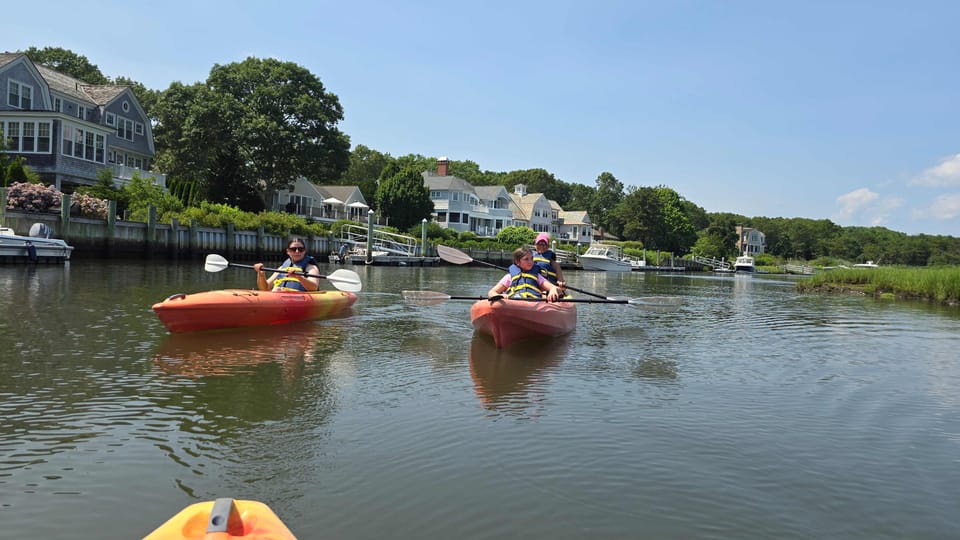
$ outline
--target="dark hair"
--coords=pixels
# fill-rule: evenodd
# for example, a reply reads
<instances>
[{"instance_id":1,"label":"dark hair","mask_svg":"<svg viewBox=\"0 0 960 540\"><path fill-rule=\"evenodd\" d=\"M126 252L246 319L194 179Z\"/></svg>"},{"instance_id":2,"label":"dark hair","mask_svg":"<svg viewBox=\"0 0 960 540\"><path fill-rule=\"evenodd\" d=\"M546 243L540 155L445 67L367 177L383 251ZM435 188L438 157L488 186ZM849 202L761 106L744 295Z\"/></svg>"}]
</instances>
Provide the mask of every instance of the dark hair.
<instances>
[{"instance_id":1,"label":"dark hair","mask_svg":"<svg viewBox=\"0 0 960 540\"><path fill-rule=\"evenodd\" d=\"M305 248L306 248L306 244L304 240L300 238L292 238L287 242L287 246L285 247L289 248L294 244L299 244Z\"/></svg>"}]
</instances>

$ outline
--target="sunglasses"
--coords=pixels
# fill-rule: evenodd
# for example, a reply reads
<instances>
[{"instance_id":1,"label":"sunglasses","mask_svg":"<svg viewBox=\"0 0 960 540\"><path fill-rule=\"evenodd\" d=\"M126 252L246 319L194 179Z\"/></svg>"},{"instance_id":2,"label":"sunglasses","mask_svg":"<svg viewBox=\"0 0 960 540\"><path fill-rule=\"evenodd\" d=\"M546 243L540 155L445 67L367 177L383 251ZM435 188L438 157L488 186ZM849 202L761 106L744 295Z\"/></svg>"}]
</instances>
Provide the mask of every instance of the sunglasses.
<instances>
[{"instance_id":1,"label":"sunglasses","mask_svg":"<svg viewBox=\"0 0 960 540\"><path fill-rule=\"evenodd\" d=\"M288 251L299 252L303 252L305 251L305 247L298 246L296 247L288 247L287 249Z\"/></svg>"}]
</instances>

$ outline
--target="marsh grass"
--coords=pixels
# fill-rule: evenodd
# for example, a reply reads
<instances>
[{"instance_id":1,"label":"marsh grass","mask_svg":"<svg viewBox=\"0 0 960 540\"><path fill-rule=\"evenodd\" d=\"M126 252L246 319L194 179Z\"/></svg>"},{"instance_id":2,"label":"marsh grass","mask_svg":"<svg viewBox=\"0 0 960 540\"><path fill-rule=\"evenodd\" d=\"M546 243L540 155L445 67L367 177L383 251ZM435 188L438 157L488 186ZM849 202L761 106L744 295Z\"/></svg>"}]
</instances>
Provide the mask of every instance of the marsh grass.
<instances>
[{"instance_id":1,"label":"marsh grass","mask_svg":"<svg viewBox=\"0 0 960 540\"><path fill-rule=\"evenodd\" d=\"M802 292L851 292L880 297L888 297L892 295L899 299L922 299L947 305L960 305L960 267L951 266L947 267L925 268L887 267L872 269L836 269L819 272L811 277L797 283L797 289Z\"/></svg>"}]
</instances>

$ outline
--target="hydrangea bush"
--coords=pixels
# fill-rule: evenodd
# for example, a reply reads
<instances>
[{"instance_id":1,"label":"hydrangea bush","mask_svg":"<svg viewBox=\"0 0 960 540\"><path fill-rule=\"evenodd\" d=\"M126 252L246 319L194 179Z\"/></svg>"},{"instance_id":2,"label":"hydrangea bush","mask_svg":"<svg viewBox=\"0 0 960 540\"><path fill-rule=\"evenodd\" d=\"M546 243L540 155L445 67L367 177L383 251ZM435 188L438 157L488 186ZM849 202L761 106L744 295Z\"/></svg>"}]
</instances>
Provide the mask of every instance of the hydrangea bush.
<instances>
[{"instance_id":1,"label":"hydrangea bush","mask_svg":"<svg viewBox=\"0 0 960 540\"><path fill-rule=\"evenodd\" d=\"M28 212L49 212L51 207L57 207L61 205L62 198L62 194L52 186L47 186L39 184L21 182L12 184L8 187L7 206L8 209L16 209Z\"/></svg>"},{"instance_id":2,"label":"hydrangea bush","mask_svg":"<svg viewBox=\"0 0 960 540\"><path fill-rule=\"evenodd\" d=\"M7 208L29 212L51 212L52 208L60 207L62 203L62 193L52 186L24 182L11 184L8 188ZM81 215L85 217L104 219L107 217L108 204L106 200L79 193L73 195L71 205L77 207Z\"/></svg>"}]
</instances>

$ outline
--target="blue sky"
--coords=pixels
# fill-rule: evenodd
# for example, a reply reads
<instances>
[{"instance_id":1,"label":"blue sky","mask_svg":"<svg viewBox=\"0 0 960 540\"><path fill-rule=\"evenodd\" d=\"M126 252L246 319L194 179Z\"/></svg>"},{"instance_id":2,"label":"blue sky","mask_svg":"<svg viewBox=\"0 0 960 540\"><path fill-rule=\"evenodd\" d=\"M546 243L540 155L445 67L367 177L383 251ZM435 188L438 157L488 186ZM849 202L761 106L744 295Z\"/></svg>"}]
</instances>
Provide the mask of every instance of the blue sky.
<instances>
[{"instance_id":1,"label":"blue sky","mask_svg":"<svg viewBox=\"0 0 960 540\"><path fill-rule=\"evenodd\" d=\"M960 2L810 1L493 1L207 2L200 0L151 3L123 0L85 4L82 17L75 3L44 1L41 15L35 4L19 2L5 8L0 27L0 49L59 46L86 56L108 76L126 76L162 91L173 81L189 83L205 80L211 67L255 56L294 62L308 68L341 100L346 116L340 127L352 141L395 156L413 153L476 161L484 171L544 168L561 180L594 186L598 175L608 170L627 186L666 185L708 211L758 216L829 219L842 226L883 226L901 232L960 236L960 33Z\"/></svg>"}]
</instances>

